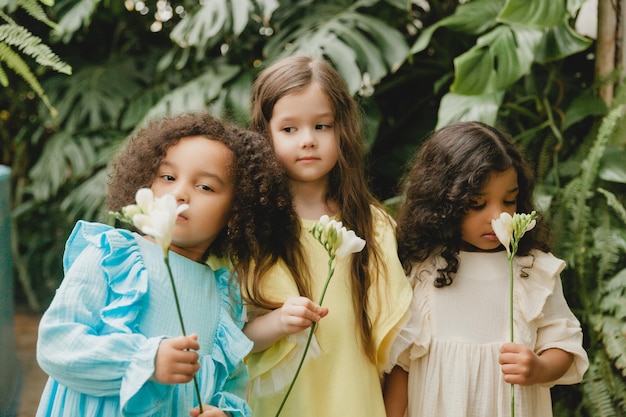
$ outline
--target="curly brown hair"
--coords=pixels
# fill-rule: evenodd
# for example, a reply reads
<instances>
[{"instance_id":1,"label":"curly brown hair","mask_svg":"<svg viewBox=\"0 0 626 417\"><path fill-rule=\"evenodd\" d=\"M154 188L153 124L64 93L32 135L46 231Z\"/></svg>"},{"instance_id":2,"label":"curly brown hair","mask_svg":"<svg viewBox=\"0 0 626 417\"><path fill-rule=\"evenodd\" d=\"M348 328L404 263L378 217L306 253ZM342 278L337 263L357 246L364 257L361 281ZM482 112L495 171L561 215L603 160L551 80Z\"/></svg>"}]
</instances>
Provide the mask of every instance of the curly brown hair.
<instances>
[{"instance_id":1,"label":"curly brown hair","mask_svg":"<svg viewBox=\"0 0 626 417\"><path fill-rule=\"evenodd\" d=\"M426 141L413 159L402 183L405 199L398 210L397 225L398 253L406 273L410 273L413 263L423 261L431 255L441 255L448 264L440 270L434 286L443 287L452 283L454 274L458 269L458 256L461 246L461 224L474 199L486 185L492 173L505 171L513 167L516 171L519 190L517 201L517 212L528 213L537 209L533 203L534 177L531 169L510 136L496 128L480 122L460 122L439 129ZM520 242L518 250L519 255L527 255L532 248L549 251L547 240L547 226L539 217L535 228L528 232Z\"/></svg>"},{"instance_id":2,"label":"curly brown hair","mask_svg":"<svg viewBox=\"0 0 626 417\"><path fill-rule=\"evenodd\" d=\"M250 263L264 265L284 255L286 243L285 231L290 228L275 227L276 224L297 225L299 221L291 202L291 197L285 171L274 155L272 147L262 135L219 120L206 113L186 113L153 121L133 135L113 163L109 184L108 203L110 211L119 211L123 206L134 203L136 190L143 187L150 187L156 176L158 168L168 149L183 138L191 136L202 136L222 143L233 152L233 160L230 168L234 186L234 195L228 224L205 253L204 260L210 255L230 258L239 276L248 272Z\"/></svg>"},{"instance_id":3,"label":"curly brown hair","mask_svg":"<svg viewBox=\"0 0 626 417\"><path fill-rule=\"evenodd\" d=\"M378 277L372 273L386 267L382 261L381 251L374 238L374 220L371 206L382 207L370 190L364 172L363 142L361 134L360 116L356 102L349 92L344 81L336 70L324 60L311 58L306 56L292 56L277 61L260 73L253 86L252 109L252 128L269 136L269 125L276 102L286 95L300 91L313 83L318 84L328 97L334 112L334 118L339 140L338 162L329 174L329 188L326 200L338 203L341 220L346 227L353 230L368 242L364 250L352 257L352 268L353 307L360 329L361 340L366 353L373 361L374 355L370 319L368 315L368 290ZM297 252L302 249L293 245L294 259L299 261L289 267L301 295L311 298L307 269ZM263 306L268 304L260 295L252 298L254 304ZM292 243L299 243L299 233L292 236Z\"/></svg>"}]
</instances>

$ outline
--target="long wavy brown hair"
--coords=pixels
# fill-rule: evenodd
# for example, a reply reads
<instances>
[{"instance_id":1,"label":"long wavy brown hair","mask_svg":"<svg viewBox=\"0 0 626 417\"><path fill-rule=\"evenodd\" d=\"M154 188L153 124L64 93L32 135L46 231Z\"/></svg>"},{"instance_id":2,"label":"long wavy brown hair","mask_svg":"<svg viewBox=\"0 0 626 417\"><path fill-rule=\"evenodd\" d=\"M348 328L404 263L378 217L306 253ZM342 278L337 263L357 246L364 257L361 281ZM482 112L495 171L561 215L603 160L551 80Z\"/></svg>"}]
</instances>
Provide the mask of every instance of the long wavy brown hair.
<instances>
[{"instance_id":1,"label":"long wavy brown hair","mask_svg":"<svg viewBox=\"0 0 626 417\"><path fill-rule=\"evenodd\" d=\"M273 148L261 134L219 120L206 113L188 113L170 117L160 118L152 122L132 136L113 162L108 191L108 205L110 210L119 211L123 206L134 203L136 190L150 186L156 177L158 168L168 149L177 144L183 137L200 136L223 143L234 154L230 170L234 185L234 196L228 223L205 253L203 260L210 255L230 258L239 277L246 274L251 263L260 264L274 262L286 252L285 248L288 236L286 228L276 227L276 224L299 224L299 220L292 206L288 182L284 169L273 155Z\"/></svg>"},{"instance_id":2,"label":"long wavy brown hair","mask_svg":"<svg viewBox=\"0 0 626 417\"><path fill-rule=\"evenodd\" d=\"M252 109L252 128L269 136L269 123L272 117L274 106L278 100L286 95L300 91L313 83L318 84L327 95L334 112L334 122L338 132L339 143L338 162L329 174L329 188L326 200L338 203L341 220L345 226L367 241L365 249L352 257L351 272L352 270L353 306L359 327L362 345L369 358L374 362L374 352L370 318L368 314L368 290L377 278L377 271L383 265L381 251L374 238L374 223L371 206L382 207L369 189L364 172L363 145L358 107L338 72L325 61L302 56L295 56L279 60L259 74L253 86ZM293 261L288 267L302 296L311 297L310 279L299 242L300 232L292 236L293 250ZM269 306L268 302L259 290L262 286L262 279L250 283L253 292L247 295L252 303L261 306Z\"/></svg>"},{"instance_id":3,"label":"long wavy brown hair","mask_svg":"<svg viewBox=\"0 0 626 417\"><path fill-rule=\"evenodd\" d=\"M529 213L534 210L539 213L533 202L534 178L532 171L522 154L510 136L494 127L478 122L461 122L441 128L429 137L411 162L410 167L402 182L404 201L399 209L397 220L398 253L406 273L410 273L413 263L423 261L431 255L441 255L448 264L440 270L434 286L441 287L451 284L458 267L458 256L461 246L461 224L474 199L487 184L493 172L503 172L512 167L516 170L519 190L516 212ZM519 244L518 254L526 256L533 247L548 252L547 227L539 214L537 226L526 234Z\"/></svg>"}]
</instances>

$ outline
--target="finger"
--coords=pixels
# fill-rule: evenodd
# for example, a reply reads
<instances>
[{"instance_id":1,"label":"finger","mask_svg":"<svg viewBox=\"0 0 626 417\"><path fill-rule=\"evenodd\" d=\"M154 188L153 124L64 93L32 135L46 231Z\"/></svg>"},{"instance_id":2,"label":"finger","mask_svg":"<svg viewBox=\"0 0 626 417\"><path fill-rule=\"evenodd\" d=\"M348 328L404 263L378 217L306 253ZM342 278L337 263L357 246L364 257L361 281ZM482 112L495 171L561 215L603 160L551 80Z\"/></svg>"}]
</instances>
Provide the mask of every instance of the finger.
<instances>
[{"instance_id":1,"label":"finger","mask_svg":"<svg viewBox=\"0 0 626 417\"><path fill-rule=\"evenodd\" d=\"M170 339L170 343L172 347L178 350L198 350L200 347L197 341L197 335L193 334L195 335L189 336L181 336Z\"/></svg>"}]
</instances>

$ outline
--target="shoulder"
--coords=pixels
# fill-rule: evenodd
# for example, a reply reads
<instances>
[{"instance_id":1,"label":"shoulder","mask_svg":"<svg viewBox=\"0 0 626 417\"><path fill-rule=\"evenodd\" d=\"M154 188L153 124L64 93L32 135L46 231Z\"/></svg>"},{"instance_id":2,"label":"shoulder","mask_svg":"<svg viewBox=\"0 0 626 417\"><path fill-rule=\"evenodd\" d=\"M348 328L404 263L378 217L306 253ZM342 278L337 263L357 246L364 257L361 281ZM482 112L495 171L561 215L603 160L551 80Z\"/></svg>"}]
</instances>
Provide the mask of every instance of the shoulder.
<instances>
[{"instance_id":1,"label":"shoulder","mask_svg":"<svg viewBox=\"0 0 626 417\"><path fill-rule=\"evenodd\" d=\"M135 237L132 232L121 229L117 229L101 223L81 221L77 222L66 243L64 258L64 266L68 266L73 263L80 254L85 250L90 247L96 248L103 252L105 256L113 254L121 250L128 251L132 247L138 249Z\"/></svg>"},{"instance_id":2,"label":"shoulder","mask_svg":"<svg viewBox=\"0 0 626 417\"><path fill-rule=\"evenodd\" d=\"M437 270L444 267L446 264L445 260L440 256L431 255L431 256L424 260L424 261L412 263L411 271L408 277L409 281L413 287L424 286L432 286L432 284L438 275Z\"/></svg>"},{"instance_id":3,"label":"shoulder","mask_svg":"<svg viewBox=\"0 0 626 417\"><path fill-rule=\"evenodd\" d=\"M551 253L544 252L539 250L531 250L527 256L515 256L515 264L517 268L521 269L522 273L526 273L532 278L536 280L551 282L562 272L566 265L565 261L555 256Z\"/></svg>"},{"instance_id":4,"label":"shoulder","mask_svg":"<svg viewBox=\"0 0 626 417\"><path fill-rule=\"evenodd\" d=\"M241 296L240 288L236 279L236 277L230 269L225 267L221 267L213 271L218 287L220 296L221 306L231 318L237 327L242 328L245 322L246 316L244 307Z\"/></svg>"}]
</instances>

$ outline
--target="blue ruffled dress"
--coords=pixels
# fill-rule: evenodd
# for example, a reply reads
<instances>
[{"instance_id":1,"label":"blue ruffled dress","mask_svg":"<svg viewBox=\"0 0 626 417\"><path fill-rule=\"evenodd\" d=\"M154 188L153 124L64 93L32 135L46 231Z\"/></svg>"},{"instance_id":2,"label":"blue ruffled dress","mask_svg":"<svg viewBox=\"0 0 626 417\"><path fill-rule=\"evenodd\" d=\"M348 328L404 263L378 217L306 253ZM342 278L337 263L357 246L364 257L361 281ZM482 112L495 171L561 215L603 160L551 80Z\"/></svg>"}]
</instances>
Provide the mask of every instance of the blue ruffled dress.
<instances>
[{"instance_id":1,"label":"blue ruffled dress","mask_svg":"<svg viewBox=\"0 0 626 417\"><path fill-rule=\"evenodd\" d=\"M137 234L96 223L79 221L67 242L64 260L65 277L50 306L41 319L37 348L37 358L41 367L50 377L45 387L37 413L37 417L73 416L79 417L114 416L189 416L189 410L198 405L193 381L186 384L161 384L152 380L156 353L161 339L182 335L170 281L160 247ZM245 400L248 375L242 361L253 345L241 331L244 321L244 312L237 287L229 283L230 272L225 268L213 271L209 266L195 262L170 251L169 258L187 334L197 333L201 368L196 374L203 403L218 407L236 417L250 416L251 412Z\"/></svg>"}]
</instances>

